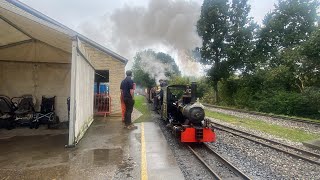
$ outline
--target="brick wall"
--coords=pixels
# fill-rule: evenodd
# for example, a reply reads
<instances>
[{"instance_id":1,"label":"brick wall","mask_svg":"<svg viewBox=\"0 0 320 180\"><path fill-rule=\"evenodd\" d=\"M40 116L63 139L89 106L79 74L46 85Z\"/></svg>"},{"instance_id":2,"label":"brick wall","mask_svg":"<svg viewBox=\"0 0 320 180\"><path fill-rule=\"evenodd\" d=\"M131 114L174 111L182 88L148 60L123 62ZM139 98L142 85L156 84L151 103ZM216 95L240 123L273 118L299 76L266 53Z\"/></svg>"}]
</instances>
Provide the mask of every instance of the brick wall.
<instances>
[{"instance_id":1,"label":"brick wall","mask_svg":"<svg viewBox=\"0 0 320 180\"><path fill-rule=\"evenodd\" d=\"M125 77L125 64L122 62L98 50L88 45L85 45L85 48L89 55L91 61L96 70L109 70L109 89L111 100L112 105L111 108L111 115L121 115L120 93L120 86L121 82Z\"/></svg>"},{"instance_id":2,"label":"brick wall","mask_svg":"<svg viewBox=\"0 0 320 180\"><path fill-rule=\"evenodd\" d=\"M111 111L113 115L121 114L120 97L120 85L125 76L125 64L122 63L114 60L111 64L112 64L111 68L109 70L109 75L110 95L112 99L111 104L112 102Z\"/></svg>"}]
</instances>

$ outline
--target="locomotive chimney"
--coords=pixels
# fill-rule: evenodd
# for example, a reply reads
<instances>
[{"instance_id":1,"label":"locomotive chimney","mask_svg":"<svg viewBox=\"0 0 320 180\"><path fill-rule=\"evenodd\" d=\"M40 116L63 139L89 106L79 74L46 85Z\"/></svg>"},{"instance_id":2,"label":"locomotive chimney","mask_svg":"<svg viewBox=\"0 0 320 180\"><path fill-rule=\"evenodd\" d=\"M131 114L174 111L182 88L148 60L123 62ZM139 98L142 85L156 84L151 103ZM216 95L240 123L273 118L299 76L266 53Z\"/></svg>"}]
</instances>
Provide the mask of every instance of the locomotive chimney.
<instances>
[{"instance_id":1,"label":"locomotive chimney","mask_svg":"<svg viewBox=\"0 0 320 180\"><path fill-rule=\"evenodd\" d=\"M196 102L196 98L197 86L196 82L192 82L191 85L191 103L195 103Z\"/></svg>"}]
</instances>

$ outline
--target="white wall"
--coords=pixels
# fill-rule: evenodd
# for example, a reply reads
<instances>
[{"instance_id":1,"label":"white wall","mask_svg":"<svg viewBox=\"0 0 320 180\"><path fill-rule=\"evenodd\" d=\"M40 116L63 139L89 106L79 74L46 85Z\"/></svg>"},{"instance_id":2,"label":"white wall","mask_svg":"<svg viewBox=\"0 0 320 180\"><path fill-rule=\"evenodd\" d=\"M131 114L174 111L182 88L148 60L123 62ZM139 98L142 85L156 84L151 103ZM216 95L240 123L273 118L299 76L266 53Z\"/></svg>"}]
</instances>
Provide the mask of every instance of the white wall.
<instances>
[{"instance_id":1,"label":"white wall","mask_svg":"<svg viewBox=\"0 0 320 180\"><path fill-rule=\"evenodd\" d=\"M71 64L57 64L49 63L9 62L0 61L0 94L6 95L10 97L20 96L26 94L31 94L37 98L36 110L40 110L41 98L43 95L50 96L56 96L56 111L61 121L68 121L67 104L67 99L70 93L70 78Z\"/></svg>"},{"instance_id":2,"label":"white wall","mask_svg":"<svg viewBox=\"0 0 320 180\"><path fill-rule=\"evenodd\" d=\"M75 113L76 111L75 124L75 142L77 143L91 124L93 120L93 115L94 93L94 78L95 72L93 68L88 64L83 57L78 54L77 56L76 69L76 73L75 94L76 106Z\"/></svg>"}]
</instances>

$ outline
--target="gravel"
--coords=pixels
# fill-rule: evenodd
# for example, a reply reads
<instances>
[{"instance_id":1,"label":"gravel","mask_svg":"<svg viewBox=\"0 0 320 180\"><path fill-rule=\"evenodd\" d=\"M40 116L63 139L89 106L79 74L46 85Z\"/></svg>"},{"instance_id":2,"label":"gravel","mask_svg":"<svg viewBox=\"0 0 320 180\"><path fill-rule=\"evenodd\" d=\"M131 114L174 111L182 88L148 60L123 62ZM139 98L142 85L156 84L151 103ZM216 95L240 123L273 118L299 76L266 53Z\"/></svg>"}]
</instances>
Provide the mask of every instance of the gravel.
<instances>
[{"instance_id":1,"label":"gravel","mask_svg":"<svg viewBox=\"0 0 320 180\"><path fill-rule=\"evenodd\" d=\"M175 137L173 135L165 125L165 121L164 123L163 120L160 120L160 117L157 113L156 115L153 111L152 116L154 120L160 127L176 159L176 161L180 168L186 180L198 180L202 179L205 180L210 179L214 179L214 178L210 173L199 161L192 153L185 144L182 143Z\"/></svg>"},{"instance_id":2,"label":"gravel","mask_svg":"<svg viewBox=\"0 0 320 180\"><path fill-rule=\"evenodd\" d=\"M277 118L268 117L239 112L238 112L216 108L210 108L212 107L206 109L209 109L207 110L218 112L235 116L241 118L249 118L255 120L260 120L268 123L271 124L279 125L280 126L304 130L304 131L309 132L320 134L320 127L311 124L307 124L302 122L297 122L289 121ZM212 118L208 118L212 121L244 131L263 137L280 142L303 149L311 151L320 154L320 151L304 146L302 143L298 142L294 142L287 139L280 138L260 131L243 127L238 126L227 123L218 119Z\"/></svg>"},{"instance_id":3,"label":"gravel","mask_svg":"<svg viewBox=\"0 0 320 180\"><path fill-rule=\"evenodd\" d=\"M198 147L193 147L193 151L194 150L198 153L200 157L202 157L207 164L217 173L220 178L225 179L237 179L237 175L224 164L220 161L221 160L207 150L209 149L202 146L196 146Z\"/></svg>"},{"instance_id":4,"label":"gravel","mask_svg":"<svg viewBox=\"0 0 320 180\"><path fill-rule=\"evenodd\" d=\"M320 166L290 156L284 153L263 146L237 136L234 136L228 133L222 131L216 130L217 141L213 143L208 143L209 146L242 171L253 179L319 179L320 175ZM185 144L179 142L179 140L165 127L165 123L159 119L159 114L151 113L154 120L160 127L169 145L184 176L187 180L202 179L214 179L211 175L201 163L197 159L187 147ZM298 145L295 143L274 137L259 131L244 129L239 129L251 132L254 131L256 135L263 135L264 137L285 142L291 145ZM214 163L214 159L208 159L209 163ZM211 120L221 123L221 121L214 119ZM289 121L284 123L290 123Z\"/></svg>"},{"instance_id":5,"label":"gravel","mask_svg":"<svg viewBox=\"0 0 320 180\"><path fill-rule=\"evenodd\" d=\"M216 130L217 136L217 142L213 143L210 143L210 146L241 170L245 173L249 175L254 179L297 179L295 178L304 179L318 179L320 176L320 166L301 160L291 157L291 156L263 146L255 143L222 131Z\"/></svg>"},{"instance_id":6,"label":"gravel","mask_svg":"<svg viewBox=\"0 0 320 180\"><path fill-rule=\"evenodd\" d=\"M318 125L311 124L300 122L297 121L297 122L289 120L279 119L281 118L268 117L259 115L255 115L247 113L228 110L218 108L206 107L208 110L222 113L231 115L242 118L248 118L256 120L260 120L268 123L282 126L287 127L304 130L305 131L316 133L319 133L320 131L320 126Z\"/></svg>"}]
</instances>

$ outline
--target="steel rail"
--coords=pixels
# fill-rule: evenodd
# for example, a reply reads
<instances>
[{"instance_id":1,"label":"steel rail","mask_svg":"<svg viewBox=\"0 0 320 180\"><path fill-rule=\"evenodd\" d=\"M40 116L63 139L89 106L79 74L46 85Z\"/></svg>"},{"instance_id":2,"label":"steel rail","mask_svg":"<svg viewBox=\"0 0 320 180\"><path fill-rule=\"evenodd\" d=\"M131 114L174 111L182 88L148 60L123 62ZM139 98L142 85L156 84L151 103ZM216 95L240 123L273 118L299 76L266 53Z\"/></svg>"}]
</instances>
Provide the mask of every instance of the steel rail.
<instances>
[{"instance_id":1,"label":"steel rail","mask_svg":"<svg viewBox=\"0 0 320 180\"><path fill-rule=\"evenodd\" d=\"M320 165L320 162L312 159L310 157L316 158L320 159L320 154L314 153L313 152L301 149L288 145L272 140L259 136L233 128L214 122L211 123L216 126L214 126L214 128L219 130L224 131L229 133L243 138L270 148L275 149L282 152L290 155L297 158L302 159L315 164ZM281 146L301 153L302 154L309 155L309 157L288 151L278 147L276 146ZM269 142L270 144L256 140L257 139L258 139ZM219 126L221 127L216 127Z\"/></svg>"},{"instance_id":2,"label":"steel rail","mask_svg":"<svg viewBox=\"0 0 320 180\"><path fill-rule=\"evenodd\" d=\"M230 163L229 161L224 158L219 154L211 148L205 143L206 144L203 144L210 152L212 154L219 159L222 163L228 167L228 169L232 170L232 172L234 172L237 176L242 178L243 179L251 180L250 179L250 177L249 177L240 170L235 166Z\"/></svg>"},{"instance_id":3,"label":"steel rail","mask_svg":"<svg viewBox=\"0 0 320 180\"><path fill-rule=\"evenodd\" d=\"M188 147L199 160L210 172L216 179L221 180L223 179L206 163L202 157L200 157L200 156L192 147L188 146Z\"/></svg>"},{"instance_id":4,"label":"steel rail","mask_svg":"<svg viewBox=\"0 0 320 180\"><path fill-rule=\"evenodd\" d=\"M209 153L215 157L224 165L230 170L238 177L241 177L243 179L250 180L250 178L237 168L224 158L215 151L208 146L208 145L204 143L205 144L203 144L207 151L209 151ZM204 164L217 179L223 179L207 164L203 158L201 158L199 154L190 146L188 146L189 148L201 162L203 164Z\"/></svg>"}]
</instances>

